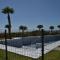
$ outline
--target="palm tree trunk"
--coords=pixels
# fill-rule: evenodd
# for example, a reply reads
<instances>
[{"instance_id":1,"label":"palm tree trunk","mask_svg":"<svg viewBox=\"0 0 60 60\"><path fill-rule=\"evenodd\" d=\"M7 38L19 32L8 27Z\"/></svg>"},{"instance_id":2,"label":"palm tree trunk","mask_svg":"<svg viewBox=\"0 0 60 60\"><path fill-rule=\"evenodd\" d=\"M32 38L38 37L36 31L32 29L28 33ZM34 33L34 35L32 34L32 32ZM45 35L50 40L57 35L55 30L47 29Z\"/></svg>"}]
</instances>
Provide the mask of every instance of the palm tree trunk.
<instances>
[{"instance_id":1,"label":"palm tree trunk","mask_svg":"<svg viewBox=\"0 0 60 60\"><path fill-rule=\"evenodd\" d=\"M60 27L59 30L60 32Z\"/></svg>"},{"instance_id":2,"label":"palm tree trunk","mask_svg":"<svg viewBox=\"0 0 60 60\"><path fill-rule=\"evenodd\" d=\"M60 35L60 29L59 27L59 32L58 32Z\"/></svg>"},{"instance_id":3,"label":"palm tree trunk","mask_svg":"<svg viewBox=\"0 0 60 60\"><path fill-rule=\"evenodd\" d=\"M22 31L22 37L24 37L24 28Z\"/></svg>"},{"instance_id":4,"label":"palm tree trunk","mask_svg":"<svg viewBox=\"0 0 60 60\"><path fill-rule=\"evenodd\" d=\"M8 12L8 22L9 26L8 31L9 35L9 39L11 39L11 25L10 16Z\"/></svg>"},{"instance_id":5,"label":"palm tree trunk","mask_svg":"<svg viewBox=\"0 0 60 60\"><path fill-rule=\"evenodd\" d=\"M51 32L52 34L52 30L51 28Z\"/></svg>"},{"instance_id":6,"label":"palm tree trunk","mask_svg":"<svg viewBox=\"0 0 60 60\"><path fill-rule=\"evenodd\" d=\"M40 31L41 31L39 27L39 37L40 35Z\"/></svg>"}]
</instances>

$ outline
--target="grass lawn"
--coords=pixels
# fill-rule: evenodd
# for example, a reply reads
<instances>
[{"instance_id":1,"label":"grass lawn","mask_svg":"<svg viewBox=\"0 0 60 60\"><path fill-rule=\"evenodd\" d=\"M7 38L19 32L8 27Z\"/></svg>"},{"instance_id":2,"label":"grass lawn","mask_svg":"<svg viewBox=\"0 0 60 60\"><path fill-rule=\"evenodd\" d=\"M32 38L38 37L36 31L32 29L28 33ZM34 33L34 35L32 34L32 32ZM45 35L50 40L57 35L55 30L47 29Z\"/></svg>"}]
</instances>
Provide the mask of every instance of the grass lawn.
<instances>
[{"instance_id":1,"label":"grass lawn","mask_svg":"<svg viewBox=\"0 0 60 60\"><path fill-rule=\"evenodd\" d=\"M50 52L46 54L45 53L44 60L60 60L60 50L54 50ZM40 57L39 59L41 59Z\"/></svg>"},{"instance_id":2,"label":"grass lawn","mask_svg":"<svg viewBox=\"0 0 60 60\"><path fill-rule=\"evenodd\" d=\"M19 55L14 53L8 52L8 60L33 60L33 59L25 56ZM0 60L5 60L5 51L0 49Z\"/></svg>"},{"instance_id":3,"label":"grass lawn","mask_svg":"<svg viewBox=\"0 0 60 60\"><path fill-rule=\"evenodd\" d=\"M54 50L50 52L44 55L46 56L44 57L45 59L43 60L60 60L60 51L58 50ZM15 53L8 52L8 60L34 60L34 59L24 56L15 54ZM0 50L0 60L5 60L5 51L4 50ZM36 60L41 60L41 57L38 59Z\"/></svg>"}]
</instances>

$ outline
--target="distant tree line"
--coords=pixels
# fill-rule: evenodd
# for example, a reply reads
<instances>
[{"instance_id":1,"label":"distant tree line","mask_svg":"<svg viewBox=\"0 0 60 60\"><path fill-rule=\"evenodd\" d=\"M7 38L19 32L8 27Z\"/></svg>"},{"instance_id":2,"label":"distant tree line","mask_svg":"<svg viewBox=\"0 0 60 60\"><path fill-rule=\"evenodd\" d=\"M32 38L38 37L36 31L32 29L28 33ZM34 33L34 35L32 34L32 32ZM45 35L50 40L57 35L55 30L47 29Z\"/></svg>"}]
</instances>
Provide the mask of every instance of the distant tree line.
<instances>
[{"instance_id":1,"label":"distant tree line","mask_svg":"<svg viewBox=\"0 0 60 60\"><path fill-rule=\"evenodd\" d=\"M19 31L17 32L11 32L10 34L12 38L15 37L20 37L33 36L40 36L41 34L41 29L43 29L43 25L37 25L38 30L29 31L25 31L29 29L27 28L29 27L22 25L20 26L19 27ZM54 26L50 26L49 29L51 30L46 30L48 31L44 30L44 34L47 35L53 35L60 34L60 28L58 24L57 28L58 26L58 30L54 30ZM4 33L0 33L0 38L4 38L5 34L4 36ZM9 38L9 32L7 32L7 38ZM9 25L6 25L6 29L8 26Z\"/></svg>"}]
</instances>

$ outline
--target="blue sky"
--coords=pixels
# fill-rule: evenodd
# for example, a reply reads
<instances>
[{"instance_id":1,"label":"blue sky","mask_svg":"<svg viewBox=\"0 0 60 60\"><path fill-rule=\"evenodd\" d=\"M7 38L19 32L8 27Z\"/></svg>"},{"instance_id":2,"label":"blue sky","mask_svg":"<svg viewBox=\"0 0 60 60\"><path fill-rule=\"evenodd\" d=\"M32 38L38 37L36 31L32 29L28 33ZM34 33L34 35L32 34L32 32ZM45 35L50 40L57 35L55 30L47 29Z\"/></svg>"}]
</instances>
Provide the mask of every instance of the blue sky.
<instances>
[{"instance_id":1,"label":"blue sky","mask_svg":"<svg viewBox=\"0 0 60 60\"><path fill-rule=\"evenodd\" d=\"M55 26L55 29L57 29L56 26L60 24L60 0L0 0L0 29L4 29L4 26L8 23L7 19L7 15L1 13L1 9L2 9L7 6L9 6L15 9L13 10L15 11L14 14L11 15L12 28L15 30L18 30L18 27L21 25L26 25L26 26L30 28L28 29L33 29L34 28L35 29L37 25L41 24L45 26L44 27L45 29L49 29L50 24L51 25Z\"/></svg>"}]
</instances>

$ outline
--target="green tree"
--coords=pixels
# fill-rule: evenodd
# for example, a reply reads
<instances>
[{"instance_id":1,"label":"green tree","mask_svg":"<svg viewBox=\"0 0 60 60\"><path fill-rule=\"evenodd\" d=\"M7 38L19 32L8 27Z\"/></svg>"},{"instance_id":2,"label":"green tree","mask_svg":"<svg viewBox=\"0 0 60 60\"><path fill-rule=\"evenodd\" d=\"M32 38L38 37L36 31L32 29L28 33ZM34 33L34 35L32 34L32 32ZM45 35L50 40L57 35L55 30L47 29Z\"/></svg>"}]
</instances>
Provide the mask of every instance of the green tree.
<instances>
[{"instance_id":1,"label":"green tree","mask_svg":"<svg viewBox=\"0 0 60 60\"><path fill-rule=\"evenodd\" d=\"M11 25L10 14L13 14L14 12L13 8L11 8L7 6L7 8L6 6L3 10L2 8L2 13L7 14L8 22L9 27L8 30L10 38L9 36L10 40L11 38Z\"/></svg>"},{"instance_id":2,"label":"green tree","mask_svg":"<svg viewBox=\"0 0 60 60\"><path fill-rule=\"evenodd\" d=\"M51 31L51 33L54 29L54 26L50 26L49 28Z\"/></svg>"},{"instance_id":3,"label":"green tree","mask_svg":"<svg viewBox=\"0 0 60 60\"><path fill-rule=\"evenodd\" d=\"M41 29L43 28L43 25L37 25L37 27L39 30L38 35L42 34L41 33Z\"/></svg>"},{"instance_id":4,"label":"green tree","mask_svg":"<svg viewBox=\"0 0 60 60\"><path fill-rule=\"evenodd\" d=\"M7 28L9 32L9 25L8 24L4 26L6 27L4 28Z\"/></svg>"},{"instance_id":5,"label":"green tree","mask_svg":"<svg viewBox=\"0 0 60 60\"><path fill-rule=\"evenodd\" d=\"M60 31L60 25L56 26L59 28Z\"/></svg>"},{"instance_id":6,"label":"green tree","mask_svg":"<svg viewBox=\"0 0 60 60\"><path fill-rule=\"evenodd\" d=\"M22 30L22 37L23 35L25 30L27 30L27 27L22 25L20 27L19 25L19 30Z\"/></svg>"},{"instance_id":7,"label":"green tree","mask_svg":"<svg viewBox=\"0 0 60 60\"><path fill-rule=\"evenodd\" d=\"M5 29L6 27L9 31L9 25L7 25L9 24L5 25Z\"/></svg>"},{"instance_id":8,"label":"green tree","mask_svg":"<svg viewBox=\"0 0 60 60\"><path fill-rule=\"evenodd\" d=\"M37 27L39 30L40 32L41 28L43 28L43 25L38 25Z\"/></svg>"}]
</instances>

